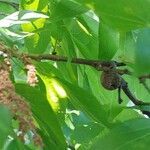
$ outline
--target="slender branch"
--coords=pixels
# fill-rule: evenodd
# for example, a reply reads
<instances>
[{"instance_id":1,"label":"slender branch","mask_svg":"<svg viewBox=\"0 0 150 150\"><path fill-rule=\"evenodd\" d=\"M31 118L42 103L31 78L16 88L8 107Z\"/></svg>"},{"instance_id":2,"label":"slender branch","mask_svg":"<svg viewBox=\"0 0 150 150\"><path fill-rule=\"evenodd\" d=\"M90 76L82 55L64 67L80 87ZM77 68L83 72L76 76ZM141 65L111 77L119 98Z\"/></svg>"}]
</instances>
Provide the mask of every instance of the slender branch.
<instances>
[{"instance_id":1,"label":"slender branch","mask_svg":"<svg viewBox=\"0 0 150 150\"><path fill-rule=\"evenodd\" d=\"M2 44L4 43L0 43L0 51L4 51L3 52L8 54L9 52L11 55L12 56L21 58L29 58L37 61L44 60L48 60L64 62L71 62L71 63L87 65L94 67L95 69L99 71L103 71L104 70L104 66L105 67L109 68L114 67L112 68L117 67L123 66L127 65L121 62L111 61L96 60L92 60L80 58L76 58L68 59L68 57L55 55L49 54L37 55L23 54L17 53L17 50L12 49L8 48L4 45Z\"/></svg>"},{"instance_id":2,"label":"slender branch","mask_svg":"<svg viewBox=\"0 0 150 150\"><path fill-rule=\"evenodd\" d=\"M50 60L55 61L68 62L70 61L72 63L79 64L88 65L93 67L97 70L99 71L103 71L103 67L116 66L125 66L125 64L123 63L118 62L114 61L107 61L93 60L89 60L81 58L73 58L70 60L66 57L65 56L51 55L45 54L47 55L27 55L25 56L35 60Z\"/></svg>"}]
</instances>

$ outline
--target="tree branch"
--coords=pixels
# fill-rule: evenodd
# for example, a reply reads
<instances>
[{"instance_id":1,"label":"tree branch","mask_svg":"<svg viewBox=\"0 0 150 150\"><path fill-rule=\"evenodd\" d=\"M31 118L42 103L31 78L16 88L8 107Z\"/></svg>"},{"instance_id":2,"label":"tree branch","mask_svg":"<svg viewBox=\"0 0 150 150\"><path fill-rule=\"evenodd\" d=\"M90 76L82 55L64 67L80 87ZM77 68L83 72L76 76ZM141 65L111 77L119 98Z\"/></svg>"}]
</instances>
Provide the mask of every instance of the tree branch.
<instances>
[{"instance_id":1,"label":"tree branch","mask_svg":"<svg viewBox=\"0 0 150 150\"><path fill-rule=\"evenodd\" d=\"M115 68L121 66L125 66L125 64L123 63L118 62L114 61L107 61L93 60L89 60L81 58L76 58L68 59L67 57L55 55L46 54L44 55L36 55L22 54L18 54L17 51L10 49L5 48L7 47L3 47L0 43L0 50L9 55L10 53L10 56L21 58L23 59L26 58L32 59L37 61L42 60L48 60L64 62L69 62L77 64L81 64L91 66L95 68L95 69L99 71L103 71L107 68L108 69L112 69L113 67L116 71L116 74L120 74L121 75L126 74L130 74L131 76L131 72L130 72L126 69L122 70L118 69ZM128 87L128 85L126 81L121 77L122 83L121 82L121 87L124 92L133 103L138 106L143 105L150 105L150 103L144 102L140 100L137 99L132 93ZM150 112L148 111L143 111L142 110L143 114L147 114L150 118ZM144 77L145 79L145 76Z\"/></svg>"},{"instance_id":2,"label":"tree branch","mask_svg":"<svg viewBox=\"0 0 150 150\"><path fill-rule=\"evenodd\" d=\"M89 60L81 58L72 58L70 61L67 57L63 56L61 56L55 55L48 54L44 55L27 55L25 56L35 60L49 60L56 61L65 62L69 62L73 63L78 64L88 65L93 67L97 70L99 71L103 71L103 67L109 67L113 66L114 68L114 66L118 67L121 66L125 66L125 64L123 63L118 62L114 61L107 61L93 60Z\"/></svg>"}]
</instances>

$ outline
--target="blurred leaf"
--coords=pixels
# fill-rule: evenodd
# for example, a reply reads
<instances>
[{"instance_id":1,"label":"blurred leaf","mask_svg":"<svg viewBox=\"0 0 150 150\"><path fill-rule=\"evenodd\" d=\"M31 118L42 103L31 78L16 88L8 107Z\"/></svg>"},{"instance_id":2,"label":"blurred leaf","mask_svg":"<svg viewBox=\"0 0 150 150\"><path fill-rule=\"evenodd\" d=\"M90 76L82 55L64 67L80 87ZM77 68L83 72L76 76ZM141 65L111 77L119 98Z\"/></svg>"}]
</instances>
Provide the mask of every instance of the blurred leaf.
<instances>
[{"instance_id":1,"label":"blurred leaf","mask_svg":"<svg viewBox=\"0 0 150 150\"><path fill-rule=\"evenodd\" d=\"M44 18L50 18L48 16L41 13L39 13L27 10L23 10L19 12L18 19L21 20L27 20L32 21L33 19Z\"/></svg>"},{"instance_id":2,"label":"blurred leaf","mask_svg":"<svg viewBox=\"0 0 150 150\"><path fill-rule=\"evenodd\" d=\"M98 57L98 37L97 37L93 34L89 33L87 29L83 26L85 25L83 24L77 20L75 21L73 21L72 27L70 32L71 32L73 40L76 45L83 56L90 59L90 58L93 59L97 59Z\"/></svg>"},{"instance_id":3,"label":"blurred leaf","mask_svg":"<svg viewBox=\"0 0 150 150\"><path fill-rule=\"evenodd\" d=\"M91 141L91 139L92 139L98 135L102 130L102 129L98 123L90 123L88 124L76 125L74 130L73 130L71 134L71 138L75 140L77 144L78 143L87 143Z\"/></svg>"},{"instance_id":4,"label":"blurred leaf","mask_svg":"<svg viewBox=\"0 0 150 150\"><path fill-rule=\"evenodd\" d=\"M60 0L56 5L54 8L50 17L50 21L57 21L70 17L74 17L78 15L86 12L87 11L89 10L83 6L79 4L74 2L75 1L69 0Z\"/></svg>"},{"instance_id":5,"label":"blurred leaf","mask_svg":"<svg viewBox=\"0 0 150 150\"><path fill-rule=\"evenodd\" d=\"M136 38L134 34L134 30L133 32L131 31L128 32L119 34L121 35L120 36L119 51L118 49L116 56L115 54L116 59L118 57L120 61L121 61L127 64L131 67L133 67L133 66L135 63L135 44Z\"/></svg>"},{"instance_id":6,"label":"blurred leaf","mask_svg":"<svg viewBox=\"0 0 150 150\"><path fill-rule=\"evenodd\" d=\"M25 67L23 63L19 60L15 58L12 58L11 62L12 68L12 72L14 81L17 83L26 83L27 79L27 76L25 71Z\"/></svg>"},{"instance_id":7,"label":"blurred leaf","mask_svg":"<svg viewBox=\"0 0 150 150\"><path fill-rule=\"evenodd\" d=\"M18 20L18 18L19 12L16 12L12 14L8 16L7 16L4 18L0 20L0 27L6 27L4 28L8 27L18 24L22 24L30 22L27 20Z\"/></svg>"},{"instance_id":8,"label":"blurred leaf","mask_svg":"<svg viewBox=\"0 0 150 150\"><path fill-rule=\"evenodd\" d=\"M16 11L17 10L13 9L15 8L10 5L4 2L1 2L0 0L0 11L1 9L0 14L0 19L1 19L8 15L9 14L10 14Z\"/></svg>"},{"instance_id":9,"label":"blurred leaf","mask_svg":"<svg viewBox=\"0 0 150 150\"><path fill-rule=\"evenodd\" d=\"M110 28L112 27L108 26L102 22L101 22L99 26L99 59L102 60L111 60L119 48L119 32L116 31Z\"/></svg>"},{"instance_id":10,"label":"blurred leaf","mask_svg":"<svg viewBox=\"0 0 150 150\"><path fill-rule=\"evenodd\" d=\"M136 58L136 63L135 68L136 72L140 77L140 75L149 74L150 72L150 58L149 60L150 52L150 29L146 28L148 29L142 29L137 31L137 37L136 48L135 52Z\"/></svg>"},{"instance_id":11,"label":"blurred leaf","mask_svg":"<svg viewBox=\"0 0 150 150\"><path fill-rule=\"evenodd\" d=\"M99 23L99 19L93 12L90 11L86 12L87 13L81 15L77 17L78 20L83 26L86 30L85 31L91 34L96 37L98 37Z\"/></svg>"},{"instance_id":12,"label":"blurred leaf","mask_svg":"<svg viewBox=\"0 0 150 150\"><path fill-rule=\"evenodd\" d=\"M4 145L9 134L11 134L12 130L11 115L8 109L9 108L3 107L5 106L0 105L0 117L1 115L0 120L0 149L2 149Z\"/></svg>"},{"instance_id":13,"label":"blurred leaf","mask_svg":"<svg viewBox=\"0 0 150 150\"><path fill-rule=\"evenodd\" d=\"M57 43L57 45L56 49L55 49L59 56L60 55L67 55L69 62L71 58L76 57L76 51L75 46L73 42L72 37L65 24L64 21L61 21L57 23L57 29L55 30L57 33L55 38ZM65 63L57 62L57 66L60 71L67 81L68 80L75 82L77 81L77 65L72 64L68 62L69 63Z\"/></svg>"},{"instance_id":14,"label":"blurred leaf","mask_svg":"<svg viewBox=\"0 0 150 150\"><path fill-rule=\"evenodd\" d=\"M150 16L149 12L150 8L150 1L148 0L141 1L141 0L101 0L94 0L95 2L95 7L96 11L100 17L103 22L107 24L120 31L128 31L134 29L146 27L149 27L150 21Z\"/></svg>"},{"instance_id":15,"label":"blurred leaf","mask_svg":"<svg viewBox=\"0 0 150 150\"><path fill-rule=\"evenodd\" d=\"M8 35L7 34L7 29L0 28L0 40L5 42L8 46L12 47L14 43L14 39L12 38Z\"/></svg>"},{"instance_id":16,"label":"blurred leaf","mask_svg":"<svg viewBox=\"0 0 150 150\"><path fill-rule=\"evenodd\" d=\"M52 148L56 150L63 150L63 148L62 149L61 148L59 148L59 146L56 143L53 142L53 139L50 139L50 138L53 138L53 137L50 137L48 135L45 134L45 132L43 132L44 128L41 128L41 130L39 130L39 132L38 132L42 139L45 146L44 147L45 150L49 150L49 148ZM43 126L42 123L41 126ZM49 140L48 140L49 139Z\"/></svg>"},{"instance_id":17,"label":"blurred leaf","mask_svg":"<svg viewBox=\"0 0 150 150\"><path fill-rule=\"evenodd\" d=\"M28 150L32 150L26 145L25 145L20 141L16 139L12 139L14 140L9 141L8 145L6 147L5 146L3 150L14 150L12 149L18 150L23 149Z\"/></svg>"},{"instance_id":18,"label":"blurred leaf","mask_svg":"<svg viewBox=\"0 0 150 150\"><path fill-rule=\"evenodd\" d=\"M50 34L48 30L47 29L48 24L45 24L46 20L47 19L44 19L49 17L45 15L44 14L48 12L48 2L49 1L45 0L44 1L43 5L39 0L35 0L33 1L29 1L31 2L25 1L21 1L21 6L23 10L22 10L23 12L27 10L33 11L37 11L39 8L39 13L47 17L40 17L40 19L33 20L33 21L27 24L23 25L22 26L23 31L28 32L34 32L35 34L33 36L27 37L25 41L25 45L27 48L29 53L33 53L37 54L42 53L46 51L50 40ZM43 8L42 10L40 9ZM27 17L29 17L28 15Z\"/></svg>"},{"instance_id":19,"label":"blurred leaf","mask_svg":"<svg viewBox=\"0 0 150 150\"><path fill-rule=\"evenodd\" d=\"M114 119L114 121L118 122L122 122L134 119L139 118L143 118L143 114L142 116L139 112L135 111L135 109L128 109L128 106L127 108L125 107Z\"/></svg>"},{"instance_id":20,"label":"blurred leaf","mask_svg":"<svg viewBox=\"0 0 150 150\"><path fill-rule=\"evenodd\" d=\"M7 16L4 18L0 20L0 27L8 27L18 24L23 24L30 23L31 20L41 18L48 18L48 16L38 13L29 11L18 11L14 13L8 16Z\"/></svg>"},{"instance_id":21,"label":"blurred leaf","mask_svg":"<svg viewBox=\"0 0 150 150\"><path fill-rule=\"evenodd\" d=\"M100 123L101 123L106 126L109 126L109 123L107 121L107 113L103 107L103 104L102 106L95 97L95 96L92 95L92 93L90 93L87 91L81 88L76 85L71 84L63 80L60 80L60 81L64 87L65 90L69 97L71 102L76 108L80 109L84 112L88 114L92 119Z\"/></svg>"},{"instance_id":22,"label":"blurred leaf","mask_svg":"<svg viewBox=\"0 0 150 150\"><path fill-rule=\"evenodd\" d=\"M41 1L39 0L38 9L36 10L41 11L45 8L45 7L48 3L49 5L50 0L43 0Z\"/></svg>"},{"instance_id":23,"label":"blurred leaf","mask_svg":"<svg viewBox=\"0 0 150 150\"><path fill-rule=\"evenodd\" d=\"M16 33L18 32L12 32L11 30L4 28L0 28L0 32L3 36L4 39L4 37L9 41L11 41L15 43L17 41L21 40L26 37L33 35L33 33L28 33L22 32Z\"/></svg>"},{"instance_id":24,"label":"blurred leaf","mask_svg":"<svg viewBox=\"0 0 150 150\"><path fill-rule=\"evenodd\" d=\"M150 106L148 105L144 105L146 106L133 106L128 108L132 109L136 109L144 111L149 111L150 113Z\"/></svg>"},{"instance_id":25,"label":"blurred leaf","mask_svg":"<svg viewBox=\"0 0 150 150\"><path fill-rule=\"evenodd\" d=\"M147 149L148 146L150 141L150 133L149 135L150 129L150 120L148 119L135 119L133 120L127 121L117 125L110 130L105 136L100 135L98 138L96 138L92 145L90 149L93 150L105 149L106 150L113 150L117 149L122 150L131 149L135 149L142 150Z\"/></svg>"}]
</instances>

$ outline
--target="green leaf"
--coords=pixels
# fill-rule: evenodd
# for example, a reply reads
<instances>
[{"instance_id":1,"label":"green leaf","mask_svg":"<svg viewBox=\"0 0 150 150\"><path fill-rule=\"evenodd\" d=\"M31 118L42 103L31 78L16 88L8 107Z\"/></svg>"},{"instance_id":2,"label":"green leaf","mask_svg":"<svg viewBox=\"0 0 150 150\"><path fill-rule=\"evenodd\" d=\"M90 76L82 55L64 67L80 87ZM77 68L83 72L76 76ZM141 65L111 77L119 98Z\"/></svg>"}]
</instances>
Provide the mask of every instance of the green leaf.
<instances>
[{"instance_id":1,"label":"green leaf","mask_svg":"<svg viewBox=\"0 0 150 150\"><path fill-rule=\"evenodd\" d=\"M92 139L99 134L99 133L102 129L98 123L88 123L90 124L82 125L84 124L80 125L76 125L74 130L73 130L71 134L71 138L73 139L78 143L87 143L91 141L91 139Z\"/></svg>"},{"instance_id":2,"label":"green leaf","mask_svg":"<svg viewBox=\"0 0 150 150\"><path fill-rule=\"evenodd\" d=\"M87 91L81 88L76 85L70 84L70 83L63 80L59 80L62 84L63 85L65 90L69 97L72 104L77 108L88 114L92 119L100 123L101 123L106 126L110 125L107 121L108 117L107 119L107 113L103 107L103 104L102 106L95 97L95 96L92 95L92 93L90 93Z\"/></svg>"},{"instance_id":3,"label":"green leaf","mask_svg":"<svg viewBox=\"0 0 150 150\"><path fill-rule=\"evenodd\" d=\"M32 11L27 10L23 10L19 12L18 17L19 20L25 20L32 21L33 19L44 18L50 18L48 16L41 13L39 13Z\"/></svg>"},{"instance_id":4,"label":"green leaf","mask_svg":"<svg viewBox=\"0 0 150 150\"><path fill-rule=\"evenodd\" d=\"M77 47L83 56L87 58L96 59L98 58L98 36L95 35L90 33L85 27L86 27L85 25L80 22L80 21L77 20L72 22L72 26L70 31L72 36L72 38Z\"/></svg>"},{"instance_id":5,"label":"green leaf","mask_svg":"<svg viewBox=\"0 0 150 150\"><path fill-rule=\"evenodd\" d=\"M37 9L38 11L42 11L47 5L48 3L49 5L50 0L41 0L43 1L39 1L38 8Z\"/></svg>"},{"instance_id":6,"label":"green leaf","mask_svg":"<svg viewBox=\"0 0 150 150\"><path fill-rule=\"evenodd\" d=\"M136 38L134 34L134 30L133 32L131 31L127 32L125 32L124 34L124 32L120 34L120 37L119 50L118 49L116 56L115 54L116 59L118 57L120 61L121 61L127 64L131 67L133 67L133 64L135 64L135 40Z\"/></svg>"},{"instance_id":7,"label":"green leaf","mask_svg":"<svg viewBox=\"0 0 150 150\"><path fill-rule=\"evenodd\" d=\"M147 149L148 146L150 141L150 120L148 119L135 119L133 120L127 121L117 125L114 127L107 133L103 136L101 135L97 138L93 144L90 149L93 150L105 149L106 150L123 150L130 149L134 150L135 149L142 150Z\"/></svg>"},{"instance_id":8,"label":"green leaf","mask_svg":"<svg viewBox=\"0 0 150 150\"><path fill-rule=\"evenodd\" d=\"M23 149L27 150L31 150L28 146L23 144L23 142L22 142L17 139L12 139L14 140L9 141L8 145L5 146L3 150L14 150L12 149L18 150Z\"/></svg>"},{"instance_id":9,"label":"green leaf","mask_svg":"<svg viewBox=\"0 0 150 150\"><path fill-rule=\"evenodd\" d=\"M111 60L119 48L119 32L116 31L110 28L112 27L108 26L102 22L101 24L100 22L99 31L99 59L102 60Z\"/></svg>"},{"instance_id":10,"label":"green leaf","mask_svg":"<svg viewBox=\"0 0 150 150\"><path fill-rule=\"evenodd\" d=\"M78 21L82 24L87 31L87 32L96 37L98 37L99 24L99 20L97 16L96 17L95 13L93 18L93 13L88 11L89 12L85 12L87 13L81 15L77 17Z\"/></svg>"},{"instance_id":11,"label":"green leaf","mask_svg":"<svg viewBox=\"0 0 150 150\"><path fill-rule=\"evenodd\" d=\"M48 77L43 75L39 73L39 75L43 81L45 85L46 89L47 99L53 109L53 110L56 114L59 122L63 124L64 122L65 115L67 104L68 99L65 91L62 86L58 83L56 79L52 77Z\"/></svg>"},{"instance_id":12,"label":"green leaf","mask_svg":"<svg viewBox=\"0 0 150 150\"><path fill-rule=\"evenodd\" d=\"M61 85L64 89L70 101L77 109L81 109L82 111L86 113L94 120L101 123L106 126L110 125L107 121L108 118L107 117L108 114L107 113L103 107L103 105L97 100L95 96L94 96L88 91L84 89L79 87L79 86L74 83L75 84L72 84L63 79L63 76L62 78L60 73L56 72L56 68L53 67L49 65L49 67L45 65L47 64L45 63L38 63L36 69L37 67L38 72L44 76L50 77L52 74L52 72L55 73L53 72L57 73L52 76L55 77L55 78Z\"/></svg>"},{"instance_id":13,"label":"green leaf","mask_svg":"<svg viewBox=\"0 0 150 150\"><path fill-rule=\"evenodd\" d=\"M25 24L30 23L31 20L33 20L41 18L48 18L48 16L38 13L29 11L19 11L21 12L17 12L10 14L12 15L9 15L4 18L0 20L0 27L7 28L5 27L10 27L14 25L21 24Z\"/></svg>"},{"instance_id":14,"label":"green leaf","mask_svg":"<svg viewBox=\"0 0 150 150\"><path fill-rule=\"evenodd\" d=\"M3 107L5 106L0 105L0 149L2 149L4 145L9 134L11 134L12 130L12 126L10 125L12 125L11 120L11 118L12 120L11 115L8 109L9 108Z\"/></svg>"},{"instance_id":15,"label":"green leaf","mask_svg":"<svg viewBox=\"0 0 150 150\"><path fill-rule=\"evenodd\" d=\"M46 99L46 94L44 85L42 81L38 81L40 82L38 87L31 87L25 84L17 84L15 85L16 89L17 92L26 99L30 103L33 114L40 127L43 131L46 136L50 138L46 139L51 143L52 142L57 148L61 150L65 149L66 145L64 137L60 128L60 126L56 117L51 107L48 102L47 97Z\"/></svg>"},{"instance_id":16,"label":"green leaf","mask_svg":"<svg viewBox=\"0 0 150 150\"><path fill-rule=\"evenodd\" d=\"M66 27L63 27L62 32L63 32L63 36L61 44L61 48L59 49L58 50L58 54L63 55L67 55L68 57L68 59L70 59L74 57L76 57L76 51L75 46L73 42L72 37L70 33ZM57 64L58 68L61 72L67 81L68 80L69 80L73 82L77 82L77 65L72 64L68 62L69 63L64 63L58 62Z\"/></svg>"},{"instance_id":17,"label":"green leaf","mask_svg":"<svg viewBox=\"0 0 150 150\"><path fill-rule=\"evenodd\" d=\"M24 69L25 69L25 67L23 63L19 60L15 58L12 58L11 62L12 68L12 72L13 78L16 83L26 83L27 79L26 73Z\"/></svg>"},{"instance_id":18,"label":"green leaf","mask_svg":"<svg viewBox=\"0 0 150 150\"><path fill-rule=\"evenodd\" d=\"M138 75L140 75L149 74L150 72L150 58L149 60L150 52L150 29L146 28L148 29L142 29L137 31L137 39L136 46L135 55L136 59L135 70Z\"/></svg>"},{"instance_id":19,"label":"green leaf","mask_svg":"<svg viewBox=\"0 0 150 150\"><path fill-rule=\"evenodd\" d=\"M149 12L150 8L150 1L148 0L140 1L142 0L94 0L95 4L94 6L98 14L103 22L107 24L120 31L128 31L134 29L146 27L149 27L150 21L150 16Z\"/></svg>"},{"instance_id":20,"label":"green leaf","mask_svg":"<svg viewBox=\"0 0 150 150\"><path fill-rule=\"evenodd\" d=\"M63 19L71 17L71 18L86 12L87 11L89 10L87 8L83 6L78 3L75 2L71 0L60 0L60 2L58 2L54 8L50 17L50 21L56 21L63 20Z\"/></svg>"},{"instance_id":21,"label":"green leaf","mask_svg":"<svg viewBox=\"0 0 150 150\"><path fill-rule=\"evenodd\" d=\"M7 15L12 13L15 12L14 6L13 8L11 5L10 5L4 2L0 1L0 7L1 13L0 11L1 15L0 13L0 19Z\"/></svg>"},{"instance_id":22,"label":"green leaf","mask_svg":"<svg viewBox=\"0 0 150 150\"><path fill-rule=\"evenodd\" d=\"M144 106L133 106L128 108L132 109L136 109L144 111L149 111L150 113L150 105L146 105Z\"/></svg>"},{"instance_id":23,"label":"green leaf","mask_svg":"<svg viewBox=\"0 0 150 150\"><path fill-rule=\"evenodd\" d=\"M47 13L48 9L47 7L49 2L46 0L44 0L43 4L37 0L33 0L35 1L22 1L21 4L23 10L21 11L23 12L27 12L26 11L30 13L32 9L33 12L39 10L39 14L41 14L41 17L39 19L33 20L29 23L24 25L22 25L22 30L26 32L34 32L35 34L31 36L26 38L25 41L25 45L29 53L32 53L37 54L42 53L46 51L49 44L50 39L50 35L51 36L46 23L46 18L48 18L48 16L43 14ZM24 14L22 13L24 15L21 17L25 18L29 18L33 16L36 17L36 15L27 15L27 13ZM42 10L40 9L43 8Z\"/></svg>"},{"instance_id":24,"label":"green leaf","mask_svg":"<svg viewBox=\"0 0 150 150\"><path fill-rule=\"evenodd\" d=\"M113 119L117 122L122 122L134 119L138 118L142 118L145 117L138 112L134 110L136 109L128 109L128 107L126 107Z\"/></svg>"}]
</instances>

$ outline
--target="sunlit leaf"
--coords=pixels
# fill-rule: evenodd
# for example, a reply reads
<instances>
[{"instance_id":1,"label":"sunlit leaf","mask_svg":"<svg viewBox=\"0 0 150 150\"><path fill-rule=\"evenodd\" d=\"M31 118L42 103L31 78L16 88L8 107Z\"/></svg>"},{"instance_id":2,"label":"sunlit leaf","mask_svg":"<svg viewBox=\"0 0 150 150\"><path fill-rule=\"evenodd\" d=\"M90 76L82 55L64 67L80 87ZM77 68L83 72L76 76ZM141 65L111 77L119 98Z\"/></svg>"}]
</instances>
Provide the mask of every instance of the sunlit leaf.
<instances>
[{"instance_id":1,"label":"sunlit leaf","mask_svg":"<svg viewBox=\"0 0 150 150\"><path fill-rule=\"evenodd\" d=\"M45 90L44 84L41 81L39 87L31 87L25 84L16 84L15 86L18 93L22 96L30 103L34 116L40 127L43 131L45 135L46 136L50 138L48 139L50 143L52 142L57 148L64 149L66 146L64 137L60 128L60 126L56 117L52 109L47 100Z\"/></svg>"},{"instance_id":2,"label":"sunlit leaf","mask_svg":"<svg viewBox=\"0 0 150 150\"><path fill-rule=\"evenodd\" d=\"M27 24L23 25L22 26L23 31L28 32L36 32L33 36L26 38L25 42L25 46L27 47L29 53L41 53L45 52L48 46L50 39L50 34L48 30L47 32L47 25L45 24L46 20L47 19L44 19L49 17L43 14L46 14L48 11L48 3L50 3L46 0L44 0L44 2L41 6L41 2L38 1L40 0L35 0L33 1L29 1L31 2L26 1L22 1L21 4L22 11L25 12L28 10L33 11L38 11L39 9L40 14L46 17L40 17L40 19L33 20L33 21ZM22 15L25 17L26 14ZM37 15L32 14L35 16ZM37 30L42 29L39 31ZM28 15L27 17L29 17Z\"/></svg>"},{"instance_id":3,"label":"sunlit leaf","mask_svg":"<svg viewBox=\"0 0 150 150\"><path fill-rule=\"evenodd\" d=\"M0 27L9 27L17 24L21 24L30 23L30 20L41 18L48 18L48 16L34 12L28 11L20 12L18 11L0 20Z\"/></svg>"},{"instance_id":4,"label":"sunlit leaf","mask_svg":"<svg viewBox=\"0 0 150 150\"><path fill-rule=\"evenodd\" d=\"M110 124L107 121L107 110L105 113L105 108L103 108L103 105L97 100L95 96L91 95L93 94L88 92L88 91L81 88L76 85L70 83L64 80L63 78L59 77L61 75L58 73L53 75L56 79L61 85L64 89L70 101L76 108L80 109L89 115L92 119L105 125L107 126ZM54 70L54 71L57 69L50 67L46 67L46 63L38 63L37 65L37 69L40 70L41 74L46 75L44 76L50 77L51 72L50 68Z\"/></svg>"}]
</instances>

